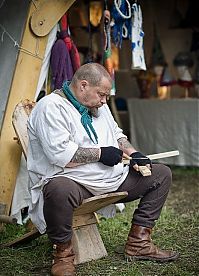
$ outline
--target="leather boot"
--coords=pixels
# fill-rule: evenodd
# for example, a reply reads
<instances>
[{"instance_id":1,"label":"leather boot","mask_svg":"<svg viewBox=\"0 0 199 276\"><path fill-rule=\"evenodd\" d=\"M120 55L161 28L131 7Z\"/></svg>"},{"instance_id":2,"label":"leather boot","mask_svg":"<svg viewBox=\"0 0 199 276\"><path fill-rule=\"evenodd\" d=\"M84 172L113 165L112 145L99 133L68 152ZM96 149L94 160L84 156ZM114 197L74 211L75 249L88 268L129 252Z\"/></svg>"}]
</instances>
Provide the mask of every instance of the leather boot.
<instances>
[{"instance_id":1,"label":"leather boot","mask_svg":"<svg viewBox=\"0 0 199 276\"><path fill-rule=\"evenodd\" d=\"M153 243L151 239L151 234L152 230L153 229L144 227L137 225L132 225L131 229L129 233L127 241L125 247L125 257L127 261L142 260L147 260L163 262L173 261L177 259L179 255L178 253L171 251L162 250L156 247Z\"/></svg>"},{"instance_id":2,"label":"leather boot","mask_svg":"<svg viewBox=\"0 0 199 276\"><path fill-rule=\"evenodd\" d=\"M53 259L51 271L51 275L54 276L75 276L75 269L74 262L75 254L74 254L71 241L70 241L66 243L54 244L53 247Z\"/></svg>"}]
</instances>

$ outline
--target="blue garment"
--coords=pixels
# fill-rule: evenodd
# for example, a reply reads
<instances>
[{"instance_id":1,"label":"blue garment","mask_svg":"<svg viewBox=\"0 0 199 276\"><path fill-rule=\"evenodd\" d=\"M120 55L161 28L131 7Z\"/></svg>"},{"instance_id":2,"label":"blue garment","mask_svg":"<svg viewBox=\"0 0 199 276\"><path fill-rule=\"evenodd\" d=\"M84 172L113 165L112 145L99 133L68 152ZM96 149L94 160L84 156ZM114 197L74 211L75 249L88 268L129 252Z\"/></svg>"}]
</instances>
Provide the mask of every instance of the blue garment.
<instances>
[{"instance_id":1,"label":"blue garment","mask_svg":"<svg viewBox=\"0 0 199 276\"><path fill-rule=\"evenodd\" d=\"M121 48L122 44L122 39L124 38L123 33L123 28L124 26L127 32L125 38L130 39L131 39L131 34L132 20L131 18L127 19L123 18L119 13L116 8L114 4L111 11L112 18L114 19L114 24L112 27L112 36L113 42L117 47ZM121 4L119 8L122 14L123 14L126 16L127 16L128 10L128 6L126 2L127 1L121 1Z\"/></svg>"}]
</instances>

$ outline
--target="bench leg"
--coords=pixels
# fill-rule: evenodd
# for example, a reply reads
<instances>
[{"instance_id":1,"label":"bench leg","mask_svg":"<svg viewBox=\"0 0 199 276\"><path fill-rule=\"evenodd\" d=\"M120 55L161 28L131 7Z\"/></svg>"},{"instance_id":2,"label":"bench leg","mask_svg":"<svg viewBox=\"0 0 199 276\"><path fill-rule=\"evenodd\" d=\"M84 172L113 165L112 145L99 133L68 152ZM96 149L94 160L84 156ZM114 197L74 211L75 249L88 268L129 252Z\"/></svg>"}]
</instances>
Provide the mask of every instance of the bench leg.
<instances>
[{"instance_id":1,"label":"bench leg","mask_svg":"<svg viewBox=\"0 0 199 276\"><path fill-rule=\"evenodd\" d=\"M72 243L73 243L73 247L75 254L75 264L78 264L101 258L107 256L107 252L102 240L96 224L90 224L92 225L87 225L74 229Z\"/></svg>"}]
</instances>

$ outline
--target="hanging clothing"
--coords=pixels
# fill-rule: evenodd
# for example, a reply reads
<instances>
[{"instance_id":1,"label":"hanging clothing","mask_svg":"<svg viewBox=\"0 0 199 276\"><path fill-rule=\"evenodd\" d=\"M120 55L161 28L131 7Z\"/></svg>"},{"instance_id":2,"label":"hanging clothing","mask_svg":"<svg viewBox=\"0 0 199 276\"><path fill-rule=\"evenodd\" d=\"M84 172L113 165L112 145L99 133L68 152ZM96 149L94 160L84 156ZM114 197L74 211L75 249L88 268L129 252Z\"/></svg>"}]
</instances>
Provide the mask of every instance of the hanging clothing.
<instances>
[{"instance_id":1,"label":"hanging clothing","mask_svg":"<svg viewBox=\"0 0 199 276\"><path fill-rule=\"evenodd\" d=\"M115 87L115 78L114 69L113 67L111 55L112 55L111 46L111 38L110 17L110 13L108 9L104 10L104 44L103 63L105 68L106 68L110 75L112 79L112 87L110 95L115 95L116 90Z\"/></svg>"},{"instance_id":2,"label":"hanging clothing","mask_svg":"<svg viewBox=\"0 0 199 276\"><path fill-rule=\"evenodd\" d=\"M142 14L140 5L137 5L135 2L132 6L132 41L131 45L132 49L132 64L131 68L134 69L142 70L146 70L146 67L144 55L143 42L144 33L142 29Z\"/></svg>"},{"instance_id":3,"label":"hanging clothing","mask_svg":"<svg viewBox=\"0 0 199 276\"><path fill-rule=\"evenodd\" d=\"M167 64L163 50L158 33L157 28L155 22L153 25L153 43L151 55L150 67L153 68L157 66L160 67L165 67ZM159 76L159 71L158 74Z\"/></svg>"},{"instance_id":4,"label":"hanging clothing","mask_svg":"<svg viewBox=\"0 0 199 276\"><path fill-rule=\"evenodd\" d=\"M57 35L58 39L55 43L52 50L51 56L51 60L52 82L52 90L58 89L62 87L63 83L68 80L71 80L73 75L80 66L80 57L77 48L74 43L69 34L69 29L67 21L67 14L63 14L65 15L62 17L60 22L61 26L61 30Z\"/></svg>"},{"instance_id":5,"label":"hanging clothing","mask_svg":"<svg viewBox=\"0 0 199 276\"><path fill-rule=\"evenodd\" d=\"M60 23L61 21L61 32L60 30L59 36L65 43L70 55L72 67L73 67L73 74L79 68L81 64L80 63L80 58L79 53L76 46L71 37L69 33L69 28L67 18L67 13L65 13L62 17Z\"/></svg>"},{"instance_id":6,"label":"hanging clothing","mask_svg":"<svg viewBox=\"0 0 199 276\"><path fill-rule=\"evenodd\" d=\"M114 0L113 8L112 9L111 14L114 21L112 28L112 31L113 41L116 46L121 48L123 38L127 38L130 39L131 37L131 14L132 16L131 10L131 6L128 0L121 0L123 1Z\"/></svg>"},{"instance_id":7,"label":"hanging clothing","mask_svg":"<svg viewBox=\"0 0 199 276\"><path fill-rule=\"evenodd\" d=\"M114 0L114 3L111 15L112 15L114 21L112 25L112 31L113 41L116 46L121 48L123 38L131 39L132 57L132 62L131 69L146 70L146 66L145 62L143 42L144 33L142 27L142 16L141 7L137 3L133 3L131 7L130 1L126 0Z\"/></svg>"},{"instance_id":8,"label":"hanging clothing","mask_svg":"<svg viewBox=\"0 0 199 276\"><path fill-rule=\"evenodd\" d=\"M159 85L162 86L170 86L175 84L178 82L173 78L172 78L171 74L170 74L168 66L165 66L163 70L162 74L160 78Z\"/></svg>"},{"instance_id":9,"label":"hanging clothing","mask_svg":"<svg viewBox=\"0 0 199 276\"><path fill-rule=\"evenodd\" d=\"M73 69L71 61L69 52L66 46L64 41L62 39L58 39L53 46L51 53L51 58L50 62L51 66L51 73L52 77L51 84L51 90L53 90L58 89L62 87L64 81L71 80L73 75Z\"/></svg>"}]
</instances>

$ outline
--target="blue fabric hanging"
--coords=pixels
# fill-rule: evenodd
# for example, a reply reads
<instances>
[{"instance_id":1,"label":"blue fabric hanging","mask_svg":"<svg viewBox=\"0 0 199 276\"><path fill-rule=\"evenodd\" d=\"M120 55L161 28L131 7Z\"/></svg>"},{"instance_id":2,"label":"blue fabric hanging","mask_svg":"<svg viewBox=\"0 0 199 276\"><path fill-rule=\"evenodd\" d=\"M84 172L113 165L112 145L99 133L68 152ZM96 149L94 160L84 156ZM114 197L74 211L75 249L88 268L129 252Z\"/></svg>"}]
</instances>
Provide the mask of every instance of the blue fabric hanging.
<instances>
[{"instance_id":1,"label":"blue fabric hanging","mask_svg":"<svg viewBox=\"0 0 199 276\"><path fill-rule=\"evenodd\" d=\"M123 27L127 32L127 36L126 34L125 38L131 39L131 30L132 22L131 17L127 19L124 17L128 17L128 12L131 14L131 9L128 11L129 7L126 1L122 0L119 9L124 16L121 15L115 5L114 4L111 13L112 16L114 20L114 24L112 28L112 32L113 42L116 46L121 48L123 36Z\"/></svg>"}]
</instances>

